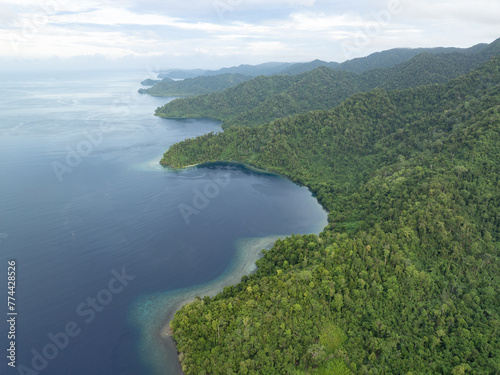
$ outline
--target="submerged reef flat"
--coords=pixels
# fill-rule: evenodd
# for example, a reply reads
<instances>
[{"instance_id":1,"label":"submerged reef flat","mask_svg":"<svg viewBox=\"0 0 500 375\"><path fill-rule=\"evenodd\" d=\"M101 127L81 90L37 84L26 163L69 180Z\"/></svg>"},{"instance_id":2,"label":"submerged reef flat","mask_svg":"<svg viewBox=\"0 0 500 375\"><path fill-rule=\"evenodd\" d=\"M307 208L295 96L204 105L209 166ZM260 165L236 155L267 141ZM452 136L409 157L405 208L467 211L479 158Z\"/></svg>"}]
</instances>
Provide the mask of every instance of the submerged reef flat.
<instances>
[{"instance_id":1,"label":"submerged reef flat","mask_svg":"<svg viewBox=\"0 0 500 375\"><path fill-rule=\"evenodd\" d=\"M146 296L138 300L133 307L130 317L132 324L138 328L140 333L140 352L144 361L151 366L153 373L165 375L175 375L182 374L175 343L170 334L169 324L175 314L182 306L195 300L196 296L202 297L207 296L213 297L222 291L224 287L237 284L244 275L248 275L256 270L255 263L260 256L262 249L270 249L276 240L288 235L274 235L257 238L242 238L236 241L236 253L230 265L222 275L210 282L195 286Z\"/></svg>"}]
</instances>

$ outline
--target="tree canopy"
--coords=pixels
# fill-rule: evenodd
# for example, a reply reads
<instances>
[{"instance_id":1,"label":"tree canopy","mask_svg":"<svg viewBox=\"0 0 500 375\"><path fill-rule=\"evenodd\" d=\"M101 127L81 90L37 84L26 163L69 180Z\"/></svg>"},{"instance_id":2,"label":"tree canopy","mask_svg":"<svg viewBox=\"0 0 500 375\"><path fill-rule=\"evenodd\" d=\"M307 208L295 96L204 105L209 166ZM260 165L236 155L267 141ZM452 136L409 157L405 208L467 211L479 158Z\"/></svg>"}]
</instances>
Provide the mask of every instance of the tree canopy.
<instances>
[{"instance_id":1,"label":"tree canopy","mask_svg":"<svg viewBox=\"0 0 500 375\"><path fill-rule=\"evenodd\" d=\"M211 118L222 121L224 129L232 125L243 126L252 126L264 124L279 118L314 110L325 110L333 108L349 97L358 92L366 92L376 88L383 88L388 90L412 88L428 84L441 84L468 72L484 63L494 56L500 54L500 39L480 49L474 48L459 52L450 52L437 54L428 52L419 54L408 60L394 66L368 70L359 74L342 70L337 67L322 66L320 61L309 63L307 67L318 66L315 70L296 75L283 75L261 76L223 91L191 98L179 99L172 101L157 109L155 114L161 117ZM379 56L378 60L386 61Z\"/></svg>"},{"instance_id":2,"label":"tree canopy","mask_svg":"<svg viewBox=\"0 0 500 375\"><path fill-rule=\"evenodd\" d=\"M160 81L156 82L152 80L147 80L143 81L143 84L154 84L150 89L139 89L138 92L142 94L148 94L152 96L166 96L170 97L185 96L193 96L207 94L222 91L228 88L235 86L240 83L250 80L253 77L240 74L220 74L222 75L210 76L207 77L203 76L191 78L187 78L182 80L173 80L169 78L165 78Z\"/></svg>"},{"instance_id":3,"label":"tree canopy","mask_svg":"<svg viewBox=\"0 0 500 375\"><path fill-rule=\"evenodd\" d=\"M209 134L184 141L172 146L164 155L162 163L175 167L222 160L246 163L278 172L310 188L329 213L329 224L320 235L294 235L277 241L257 263L258 270L213 298L200 298L180 309L171 323L184 373L193 374L499 374L500 367L500 56L469 73L445 83L400 90L377 89L353 95L331 110L319 110L287 117L254 127L232 126L217 134Z\"/></svg>"}]
</instances>

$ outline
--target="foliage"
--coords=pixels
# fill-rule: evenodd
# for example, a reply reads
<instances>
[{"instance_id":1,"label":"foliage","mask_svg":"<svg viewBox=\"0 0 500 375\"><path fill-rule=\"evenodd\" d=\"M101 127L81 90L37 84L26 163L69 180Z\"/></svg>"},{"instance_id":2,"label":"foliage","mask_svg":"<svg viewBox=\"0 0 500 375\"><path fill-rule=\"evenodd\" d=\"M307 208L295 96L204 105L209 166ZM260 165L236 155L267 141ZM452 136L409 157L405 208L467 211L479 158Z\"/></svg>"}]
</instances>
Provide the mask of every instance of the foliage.
<instances>
[{"instance_id":1,"label":"foliage","mask_svg":"<svg viewBox=\"0 0 500 375\"><path fill-rule=\"evenodd\" d=\"M185 374L347 374L493 374L500 373L500 122L500 56L466 75L444 84L389 91L379 89L354 95L332 110L311 112L281 119L257 127L229 127L222 133L205 135L173 145L165 154L162 162L177 167L190 164L220 160L238 161L277 171L309 187L329 212L329 224L320 235L294 235L278 241L257 263L257 271L213 298L206 297L183 307L171 323Z\"/></svg>"},{"instance_id":2,"label":"foliage","mask_svg":"<svg viewBox=\"0 0 500 375\"><path fill-rule=\"evenodd\" d=\"M162 80L150 79L149 78L142 81L141 80L141 85L146 86L152 86L156 84ZM168 78L165 80L169 80Z\"/></svg>"},{"instance_id":3,"label":"foliage","mask_svg":"<svg viewBox=\"0 0 500 375\"><path fill-rule=\"evenodd\" d=\"M275 75L270 77L259 77L221 92L190 98L174 100L156 110L156 115L163 117L207 117L223 121L224 128L234 125L243 126L253 126L267 123L275 119L313 110L331 109L355 93L369 91L377 87L389 90L410 88L433 83L444 83L465 73L482 64L492 57L500 53L500 39L475 53L449 53L437 54L423 53L394 67L375 69L359 74L321 66L322 61L314 61L307 66L319 66L315 70L292 76Z\"/></svg>"},{"instance_id":4,"label":"foliage","mask_svg":"<svg viewBox=\"0 0 500 375\"><path fill-rule=\"evenodd\" d=\"M148 89L139 89L139 93L144 94L148 94L152 96L193 96L206 94L224 90L251 79L253 77L239 74L225 74L221 75L206 77L203 76L176 81L166 78L158 82ZM148 81L147 83L152 83Z\"/></svg>"}]
</instances>

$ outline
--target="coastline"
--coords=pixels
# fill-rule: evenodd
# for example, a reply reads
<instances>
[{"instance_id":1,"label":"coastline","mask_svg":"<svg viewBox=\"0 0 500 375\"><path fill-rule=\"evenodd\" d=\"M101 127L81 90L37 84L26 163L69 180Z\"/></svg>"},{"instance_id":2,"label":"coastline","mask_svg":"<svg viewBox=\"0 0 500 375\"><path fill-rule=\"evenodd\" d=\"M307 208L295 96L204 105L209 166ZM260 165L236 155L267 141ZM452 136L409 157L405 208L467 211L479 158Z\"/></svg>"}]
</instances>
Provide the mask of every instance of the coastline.
<instances>
[{"instance_id":1,"label":"coastline","mask_svg":"<svg viewBox=\"0 0 500 375\"><path fill-rule=\"evenodd\" d=\"M206 283L185 288L173 290L145 297L137 301L132 309L133 315L133 324L139 327L141 339L139 344L144 362L151 366L152 373L159 375L184 375L178 356L177 347L172 335L170 324L176 313L185 305L194 301L198 295L201 299L205 296L213 297L223 291L224 287L238 284L243 276L248 275L256 271L256 262L260 257L262 249L271 249L278 238L289 237L292 233L278 235L272 235L254 238L240 238L235 242L236 251L231 263L223 273L215 279ZM279 176L291 180L288 176L272 171L265 170L250 164L231 161L210 161L184 166L177 169L166 164L156 162L164 168L173 172L199 167L222 164L227 165L236 165L255 172ZM326 222L320 224L313 230L307 232L319 234L329 222L325 218Z\"/></svg>"},{"instance_id":2,"label":"coastline","mask_svg":"<svg viewBox=\"0 0 500 375\"><path fill-rule=\"evenodd\" d=\"M282 177L290 180L290 177L284 174L275 171L262 168L257 166L250 163L237 161L223 160L216 160L210 161L197 163L180 167L174 167L170 165L165 163L159 162L160 165L169 170L174 171L183 171L183 170L195 167L206 167L222 165L233 166L243 168L255 172L262 174L273 175ZM290 181L300 185L302 185L292 180Z\"/></svg>"},{"instance_id":3,"label":"coastline","mask_svg":"<svg viewBox=\"0 0 500 375\"><path fill-rule=\"evenodd\" d=\"M197 296L203 297L208 296L212 297L223 291L224 287L237 284L241 281L241 277L252 273L257 269L255 262L259 259L262 249L270 249L277 239L289 236L289 234L252 238L241 238L236 241L236 253L228 269L217 278L207 283L186 288L174 290L151 296L147 296L137 301L132 310L131 319L133 324L138 327L141 334L140 343L140 350L144 361L152 367L152 372L159 375L179 375L183 374L178 357L176 345L170 333L170 323L177 311L183 306L194 301Z\"/></svg>"},{"instance_id":4,"label":"coastline","mask_svg":"<svg viewBox=\"0 0 500 375\"><path fill-rule=\"evenodd\" d=\"M216 160L214 161L202 162L190 165L179 167L172 167L171 165L162 163L161 160L159 163L162 167L172 172L181 171L193 168L200 167L212 166L217 165L229 165L238 166L257 173L278 176L293 182L295 185L306 187L312 194L323 209L328 215L328 210L326 206L319 200L315 192L307 185L283 173L270 169L266 169L262 167L257 166L250 163L246 162L223 160ZM327 222L316 234L321 233L325 229L329 222Z\"/></svg>"},{"instance_id":5,"label":"coastline","mask_svg":"<svg viewBox=\"0 0 500 375\"><path fill-rule=\"evenodd\" d=\"M236 268L230 271L229 275L223 274L224 281L216 285L210 285L211 283L201 290L195 290L183 299L175 302L166 314L165 322L163 327L160 332L160 336L164 338L170 336L170 327L169 325L175 314L181 307L194 301L197 296L203 297L206 296L213 297L223 291L224 287L238 284L243 276L247 275L253 272L257 269L255 262L259 259L262 249L269 249L273 246L277 239L282 238L287 236L268 236L260 238L247 238L239 240L240 244L236 244L243 247L243 254L239 254L244 259L235 259L233 263L240 263L239 266L235 264Z\"/></svg>"}]
</instances>

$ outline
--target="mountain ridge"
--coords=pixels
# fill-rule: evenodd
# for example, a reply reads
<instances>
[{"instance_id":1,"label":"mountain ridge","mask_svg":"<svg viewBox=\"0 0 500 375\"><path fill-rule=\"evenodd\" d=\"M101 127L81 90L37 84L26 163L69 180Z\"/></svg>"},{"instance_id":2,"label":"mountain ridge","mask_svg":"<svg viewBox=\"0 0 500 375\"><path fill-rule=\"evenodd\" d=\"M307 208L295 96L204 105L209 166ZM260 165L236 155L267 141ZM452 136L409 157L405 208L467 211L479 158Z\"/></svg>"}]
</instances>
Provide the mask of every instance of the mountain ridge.
<instances>
[{"instance_id":1,"label":"mountain ridge","mask_svg":"<svg viewBox=\"0 0 500 375\"><path fill-rule=\"evenodd\" d=\"M500 53L500 39L489 45L484 46L473 53L420 54L400 64L390 68L373 69L360 74L320 66L314 70L295 75L276 75L268 77L262 76L235 86L224 91L188 99L175 100L157 109L155 114L161 117L207 117L222 121L224 128L234 125L243 126L253 126L265 123L275 119L311 110L332 108L356 92L370 90L376 87L382 87L388 89L400 89L435 83L443 83L469 71L483 63L493 56ZM267 89L273 86L277 89Z\"/></svg>"}]
</instances>

